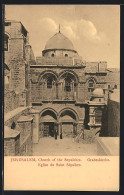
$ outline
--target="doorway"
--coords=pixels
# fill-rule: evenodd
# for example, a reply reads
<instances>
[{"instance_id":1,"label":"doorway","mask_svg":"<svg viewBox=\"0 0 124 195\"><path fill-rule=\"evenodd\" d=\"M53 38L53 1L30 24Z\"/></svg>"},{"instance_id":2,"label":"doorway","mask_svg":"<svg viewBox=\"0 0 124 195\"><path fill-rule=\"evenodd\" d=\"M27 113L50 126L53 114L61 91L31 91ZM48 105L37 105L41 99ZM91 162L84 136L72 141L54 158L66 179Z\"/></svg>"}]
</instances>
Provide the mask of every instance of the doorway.
<instances>
[{"instance_id":1,"label":"doorway","mask_svg":"<svg viewBox=\"0 0 124 195\"><path fill-rule=\"evenodd\" d=\"M54 122L44 122L44 129L43 133L45 137L52 136L50 137L54 137Z\"/></svg>"},{"instance_id":2,"label":"doorway","mask_svg":"<svg viewBox=\"0 0 124 195\"><path fill-rule=\"evenodd\" d=\"M72 137L73 135L73 123L65 122L63 122L62 125L62 133L63 137Z\"/></svg>"}]
</instances>

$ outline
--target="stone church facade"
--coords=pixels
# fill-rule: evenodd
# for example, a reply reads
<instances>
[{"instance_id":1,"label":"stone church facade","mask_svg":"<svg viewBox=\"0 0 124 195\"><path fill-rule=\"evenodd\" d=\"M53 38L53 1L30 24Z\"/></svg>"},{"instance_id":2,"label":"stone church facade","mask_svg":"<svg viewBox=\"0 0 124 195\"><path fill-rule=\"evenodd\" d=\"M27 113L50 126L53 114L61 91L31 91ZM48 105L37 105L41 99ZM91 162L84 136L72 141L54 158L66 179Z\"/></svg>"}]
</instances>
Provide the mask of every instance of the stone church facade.
<instances>
[{"instance_id":1,"label":"stone church facade","mask_svg":"<svg viewBox=\"0 0 124 195\"><path fill-rule=\"evenodd\" d=\"M92 62L85 62L75 49L71 41L59 31L48 40L41 55L35 59L31 45L29 43L29 34L28 32L21 22L15 21L5 21L4 50L4 74L5 78L4 101L4 112L7 114L15 109L20 107L29 109L28 114L31 122L33 119L33 143L38 143L39 139L45 136L50 136L54 137L54 132L56 128L58 136L62 135L63 139L66 135L72 137L77 135L84 130L86 137L90 131L96 133L101 129L104 118L103 116L105 113L110 89L119 88L119 81L116 77L112 77L113 71L108 70L106 61ZM17 123L19 128L19 118L14 122Z\"/></svg>"}]
</instances>

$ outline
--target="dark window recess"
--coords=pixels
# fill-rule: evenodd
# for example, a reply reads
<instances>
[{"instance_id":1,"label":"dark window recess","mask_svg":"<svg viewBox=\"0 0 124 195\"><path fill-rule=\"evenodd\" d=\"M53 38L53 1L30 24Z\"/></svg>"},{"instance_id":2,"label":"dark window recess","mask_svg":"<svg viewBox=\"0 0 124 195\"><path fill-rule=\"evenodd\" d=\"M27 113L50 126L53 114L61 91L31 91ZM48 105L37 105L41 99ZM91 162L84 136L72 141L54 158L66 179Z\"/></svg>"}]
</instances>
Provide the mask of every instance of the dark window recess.
<instances>
[{"instance_id":1,"label":"dark window recess","mask_svg":"<svg viewBox=\"0 0 124 195\"><path fill-rule=\"evenodd\" d=\"M72 79L68 78L66 79L65 80L65 91L70 92L71 90L71 80Z\"/></svg>"},{"instance_id":2,"label":"dark window recess","mask_svg":"<svg viewBox=\"0 0 124 195\"><path fill-rule=\"evenodd\" d=\"M4 37L4 51L8 51L8 39L9 39L8 35L5 34Z\"/></svg>"},{"instance_id":3,"label":"dark window recess","mask_svg":"<svg viewBox=\"0 0 124 195\"><path fill-rule=\"evenodd\" d=\"M47 82L47 88L52 88L52 79L48 79Z\"/></svg>"},{"instance_id":4,"label":"dark window recess","mask_svg":"<svg viewBox=\"0 0 124 195\"><path fill-rule=\"evenodd\" d=\"M88 92L93 92L94 88L94 81L93 80L89 80L88 87Z\"/></svg>"},{"instance_id":5,"label":"dark window recess","mask_svg":"<svg viewBox=\"0 0 124 195\"><path fill-rule=\"evenodd\" d=\"M52 52L51 56L54 57L54 54Z\"/></svg>"},{"instance_id":6,"label":"dark window recess","mask_svg":"<svg viewBox=\"0 0 124 195\"><path fill-rule=\"evenodd\" d=\"M11 126L11 129L15 129L16 125L14 121Z\"/></svg>"},{"instance_id":7,"label":"dark window recess","mask_svg":"<svg viewBox=\"0 0 124 195\"><path fill-rule=\"evenodd\" d=\"M101 99L99 99L99 102L101 102Z\"/></svg>"},{"instance_id":8,"label":"dark window recess","mask_svg":"<svg viewBox=\"0 0 124 195\"><path fill-rule=\"evenodd\" d=\"M68 54L65 54L65 57L68 57Z\"/></svg>"},{"instance_id":9,"label":"dark window recess","mask_svg":"<svg viewBox=\"0 0 124 195\"><path fill-rule=\"evenodd\" d=\"M94 87L94 83L91 79L89 82L89 88L93 88Z\"/></svg>"},{"instance_id":10,"label":"dark window recess","mask_svg":"<svg viewBox=\"0 0 124 195\"><path fill-rule=\"evenodd\" d=\"M93 92L94 88L88 88L88 92Z\"/></svg>"},{"instance_id":11,"label":"dark window recess","mask_svg":"<svg viewBox=\"0 0 124 195\"><path fill-rule=\"evenodd\" d=\"M74 87L76 87L76 83L74 83Z\"/></svg>"},{"instance_id":12,"label":"dark window recess","mask_svg":"<svg viewBox=\"0 0 124 195\"><path fill-rule=\"evenodd\" d=\"M5 22L5 26L10 26L11 24L11 22Z\"/></svg>"},{"instance_id":13,"label":"dark window recess","mask_svg":"<svg viewBox=\"0 0 124 195\"><path fill-rule=\"evenodd\" d=\"M110 85L108 85L108 89L110 89Z\"/></svg>"},{"instance_id":14,"label":"dark window recess","mask_svg":"<svg viewBox=\"0 0 124 195\"><path fill-rule=\"evenodd\" d=\"M114 88L117 89L117 85L115 85Z\"/></svg>"}]
</instances>

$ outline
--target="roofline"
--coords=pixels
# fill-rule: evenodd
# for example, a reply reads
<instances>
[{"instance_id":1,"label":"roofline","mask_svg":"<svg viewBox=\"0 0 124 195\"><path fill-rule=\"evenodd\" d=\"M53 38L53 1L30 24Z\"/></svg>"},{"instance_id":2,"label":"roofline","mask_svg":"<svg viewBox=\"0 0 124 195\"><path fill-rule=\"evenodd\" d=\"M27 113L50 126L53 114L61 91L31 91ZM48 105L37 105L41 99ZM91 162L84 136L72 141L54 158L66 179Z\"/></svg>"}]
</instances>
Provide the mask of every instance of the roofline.
<instances>
[{"instance_id":1,"label":"roofline","mask_svg":"<svg viewBox=\"0 0 124 195\"><path fill-rule=\"evenodd\" d=\"M21 21L11 20L5 20L4 23L7 22L20 23L25 29L28 33L29 33L29 32L22 23Z\"/></svg>"}]
</instances>

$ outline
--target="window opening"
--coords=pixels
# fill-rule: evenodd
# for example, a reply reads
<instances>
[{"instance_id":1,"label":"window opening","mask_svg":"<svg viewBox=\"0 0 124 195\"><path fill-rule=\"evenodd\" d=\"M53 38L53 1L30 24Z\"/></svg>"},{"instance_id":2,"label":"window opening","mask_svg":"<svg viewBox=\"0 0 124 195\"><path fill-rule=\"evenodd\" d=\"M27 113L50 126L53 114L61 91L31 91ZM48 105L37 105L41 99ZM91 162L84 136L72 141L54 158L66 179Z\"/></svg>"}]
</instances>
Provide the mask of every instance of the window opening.
<instances>
[{"instance_id":1,"label":"window opening","mask_svg":"<svg viewBox=\"0 0 124 195\"><path fill-rule=\"evenodd\" d=\"M71 79L70 78L66 78L65 81L65 91L70 92L71 90Z\"/></svg>"},{"instance_id":2,"label":"window opening","mask_svg":"<svg viewBox=\"0 0 124 195\"><path fill-rule=\"evenodd\" d=\"M89 80L88 87L88 92L93 92L94 88L94 81L93 80Z\"/></svg>"},{"instance_id":3,"label":"window opening","mask_svg":"<svg viewBox=\"0 0 124 195\"><path fill-rule=\"evenodd\" d=\"M110 89L110 85L108 85L108 89Z\"/></svg>"},{"instance_id":4,"label":"window opening","mask_svg":"<svg viewBox=\"0 0 124 195\"><path fill-rule=\"evenodd\" d=\"M11 126L11 129L15 129L16 125L14 121Z\"/></svg>"},{"instance_id":5,"label":"window opening","mask_svg":"<svg viewBox=\"0 0 124 195\"><path fill-rule=\"evenodd\" d=\"M5 34L4 37L4 51L8 51L8 39L9 39L8 35Z\"/></svg>"},{"instance_id":6,"label":"window opening","mask_svg":"<svg viewBox=\"0 0 124 195\"><path fill-rule=\"evenodd\" d=\"M47 82L47 88L52 88L52 79L48 79Z\"/></svg>"}]
</instances>

